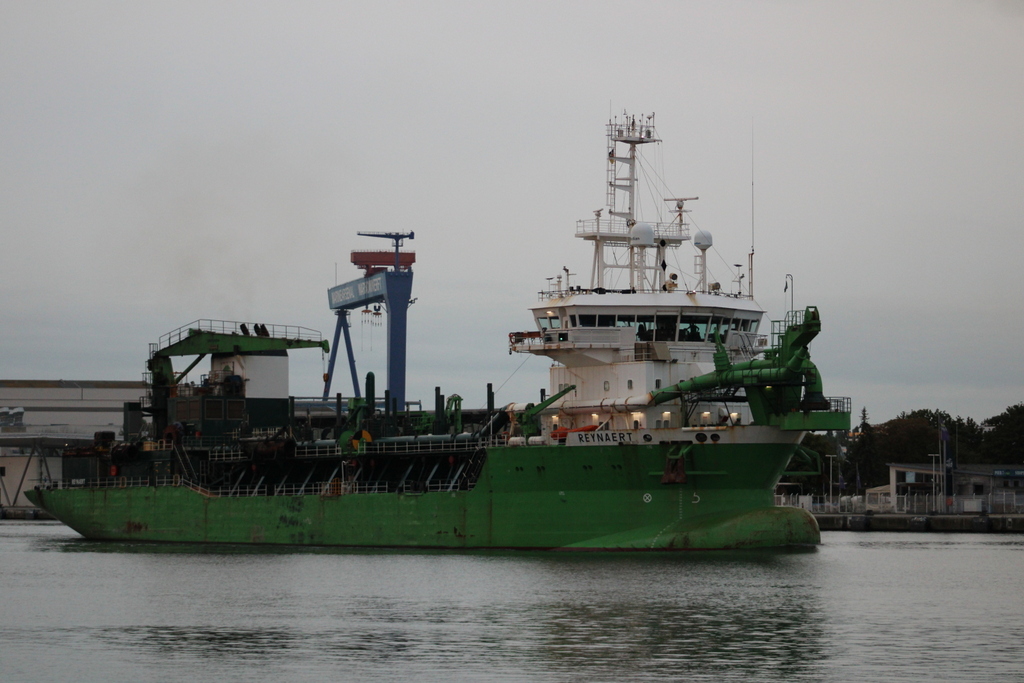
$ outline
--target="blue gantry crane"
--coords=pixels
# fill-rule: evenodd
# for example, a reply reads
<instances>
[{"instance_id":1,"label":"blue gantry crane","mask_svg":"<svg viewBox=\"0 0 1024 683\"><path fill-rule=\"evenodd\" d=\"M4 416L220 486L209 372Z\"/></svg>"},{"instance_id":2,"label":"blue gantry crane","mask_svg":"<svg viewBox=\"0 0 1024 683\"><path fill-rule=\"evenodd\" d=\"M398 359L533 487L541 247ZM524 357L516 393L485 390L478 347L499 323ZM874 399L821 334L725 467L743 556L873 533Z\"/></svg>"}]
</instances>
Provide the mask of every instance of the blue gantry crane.
<instances>
[{"instance_id":1,"label":"blue gantry crane","mask_svg":"<svg viewBox=\"0 0 1024 683\"><path fill-rule=\"evenodd\" d=\"M389 239L393 241L393 251L352 251L351 262L365 272L363 277L328 289L329 305L338 318L325 381L324 400L329 396L340 336L343 332L355 397L361 396L356 369L348 316L350 310L374 304L382 304L387 313L387 388L399 411L405 408L407 333L407 313L410 303L413 276L412 265L415 261L415 252L399 250L405 239L414 239L414 232L403 233L387 232L358 232L360 236Z\"/></svg>"}]
</instances>

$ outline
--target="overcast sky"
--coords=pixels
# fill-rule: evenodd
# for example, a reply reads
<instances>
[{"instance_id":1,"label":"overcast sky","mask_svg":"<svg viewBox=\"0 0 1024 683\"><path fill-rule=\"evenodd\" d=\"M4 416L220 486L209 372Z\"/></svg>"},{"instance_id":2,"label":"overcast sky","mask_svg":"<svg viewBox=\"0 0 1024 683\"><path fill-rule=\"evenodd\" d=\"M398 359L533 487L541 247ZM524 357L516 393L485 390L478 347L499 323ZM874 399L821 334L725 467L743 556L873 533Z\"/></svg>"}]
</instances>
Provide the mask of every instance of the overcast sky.
<instances>
[{"instance_id":1,"label":"overcast sky","mask_svg":"<svg viewBox=\"0 0 1024 683\"><path fill-rule=\"evenodd\" d=\"M751 176L755 186L755 298L774 319L785 313L784 274L794 274L796 306L818 305L824 331L811 349L829 395L848 395L877 422L915 408L939 408L981 421L1024 399L1024 368L1018 347L1024 337L1024 3L1016 2L200 2L194 3L0 2L0 379L140 379L150 341L199 317L301 325L333 333L326 288L358 276L348 253L387 244L354 235L358 230L416 231L415 304L410 310L409 397L431 401L434 385L482 406L486 382L503 385L498 402L533 399L548 380L545 359L507 354L507 332L529 328L538 290L564 267L589 278L590 245L574 238L575 222L605 204L605 124L611 112L654 113L663 144L647 153L676 196L698 196L691 218L715 236L714 279L730 280L727 264L744 262L751 240ZM353 331L360 371L375 370L383 384L384 327L367 326L356 313ZM292 393L320 394L324 359L311 351L292 354ZM693 259L687 244L678 257L686 270Z\"/></svg>"}]
</instances>

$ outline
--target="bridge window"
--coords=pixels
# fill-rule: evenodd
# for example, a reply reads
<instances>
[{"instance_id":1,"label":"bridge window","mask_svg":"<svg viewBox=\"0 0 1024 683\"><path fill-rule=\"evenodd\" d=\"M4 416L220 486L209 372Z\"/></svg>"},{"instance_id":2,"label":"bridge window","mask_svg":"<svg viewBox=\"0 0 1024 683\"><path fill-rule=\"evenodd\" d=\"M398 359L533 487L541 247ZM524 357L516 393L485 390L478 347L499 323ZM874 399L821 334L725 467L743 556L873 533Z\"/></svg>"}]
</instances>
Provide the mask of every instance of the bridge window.
<instances>
[{"instance_id":1,"label":"bridge window","mask_svg":"<svg viewBox=\"0 0 1024 683\"><path fill-rule=\"evenodd\" d=\"M679 341L694 342L702 342L705 340L708 327L709 316L681 316L679 324Z\"/></svg>"},{"instance_id":2,"label":"bridge window","mask_svg":"<svg viewBox=\"0 0 1024 683\"><path fill-rule=\"evenodd\" d=\"M708 341L714 341L716 330L724 343L726 341L730 325L730 319L716 316L712 320L708 332Z\"/></svg>"},{"instance_id":3,"label":"bridge window","mask_svg":"<svg viewBox=\"0 0 1024 683\"><path fill-rule=\"evenodd\" d=\"M673 315L657 315L656 321L655 341L662 341L669 342L676 341L677 317Z\"/></svg>"},{"instance_id":4,"label":"bridge window","mask_svg":"<svg viewBox=\"0 0 1024 683\"><path fill-rule=\"evenodd\" d=\"M637 327L637 340L643 342L652 340L654 335L654 315L636 315Z\"/></svg>"},{"instance_id":5,"label":"bridge window","mask_svg":"<svg viewBox=\"0 0 1024 683\"><path fill-rule=\"evenodd\" d=\"M577 326L577 322L576 317L575 315L570 315L569 318L569 326L571 327L575 327Z\"/></svg>"},{"instance_id":6,"label":"bridge window","mask_svg":"<svg viewBox=\"0 0 1024 683\"><path fill-rule=\"evenodd\" d=\"M635 326L636 322L635 323L636 317L633 315L617 315L617 327L631 327Z\"/></svg>"},{"instance_id":7,"label":"bridge window","mask_svg":"<svg viewBox=\"0 0 1024 683\"><path fill-rule=\"evenodd\" d=\"M596 327L596 315L579 315L579 323L581 327Z\"/></svg>"},{"instance_id":8,"label":"bridge window","mask_svg":"<svg viewBox=\"0 0 1024 683\"><path fill-rule=\"evenodd\" d=\"M608 315L602 314L597 316L597 327L615 327L616 323L615 319L615 315Z\"/></svg>"}]
</instances>

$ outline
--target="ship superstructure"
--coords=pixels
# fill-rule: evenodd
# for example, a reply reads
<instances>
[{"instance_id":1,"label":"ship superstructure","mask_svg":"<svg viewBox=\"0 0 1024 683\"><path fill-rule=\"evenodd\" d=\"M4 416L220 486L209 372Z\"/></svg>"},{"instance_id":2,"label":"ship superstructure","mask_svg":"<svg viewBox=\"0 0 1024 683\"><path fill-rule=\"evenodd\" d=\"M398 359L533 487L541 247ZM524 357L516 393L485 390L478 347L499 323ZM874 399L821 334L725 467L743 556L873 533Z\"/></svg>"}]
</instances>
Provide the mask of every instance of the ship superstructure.
<instances>
[{"instance_id":1,"label":"ship superstructure","mask_svg":"<svg viewBox=\"0 0 1024 683\"><path fill-rule=\"evenodd\" d=\"M553 394L571 384L577 387L544 417L548 432L590 428L621 430L657 430L658 438L680 438L682 430L715 426L748 426L754 420L743 383L690 394L687 401L657 402L652 397L689 379L716 371L716 357L734 364L755 360L778 343L786 326L802 322L796 313L773 331L762 327L763 310L741 286L729 293L708 276L707 251L714 245L710 232L700 230L691 237L686 204L699 198L664 197L672 208L673 220L665 222L645 222L637 219L638 147L659 142L652 115L610 121L607 130L608 145L607 216L599 209L593 219L579 220L575 236L594 243L590 287L572 286L566 277L555 278L555 285L539 294L540 303L532 309L536 330L510 334L510 350L551 357L550 390ZM685 280L669 270L670 253L688 241L695 247L693 276ZM845 411L844 404L829 405L825 414L815 414L807 428L828 428ZM789 435L798 442L803 434ZM735 281L742 286L742 274Z\"/></svg>"}]
</instances>

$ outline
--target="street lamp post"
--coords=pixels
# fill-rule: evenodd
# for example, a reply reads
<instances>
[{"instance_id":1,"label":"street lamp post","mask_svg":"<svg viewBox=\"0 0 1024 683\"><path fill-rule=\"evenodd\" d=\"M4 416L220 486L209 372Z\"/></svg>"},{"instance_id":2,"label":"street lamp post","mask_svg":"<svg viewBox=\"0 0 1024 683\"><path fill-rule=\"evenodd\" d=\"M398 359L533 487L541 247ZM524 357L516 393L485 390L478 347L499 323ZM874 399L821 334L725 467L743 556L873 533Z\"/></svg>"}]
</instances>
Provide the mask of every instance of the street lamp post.
<instances>
[{"instance_id":1,"label":"street lamp post","mask_svg":"<svg viewBox=\"0 0 1024 683\"><path fill-rule=\"evenodd\" d=\"M831 454L826 454L829 460L829 505L830 511L834 511L833 476L833 464L836 456Z\"/></svg>"},{"instance_id":2,"label":"street lamp post","mask_svg":"<svg viewBox=\"0 0 1024 683\"><path fill-rule=\"evenodd\" d=\"M936 476L937 468L936 459L941 457L941 454L935 453L937 454L929 454L932 466L932 477L931 488L932 492L931 499L931 514L936 514L937 510L936 499Z\"/></svg>"}]
</instances>

